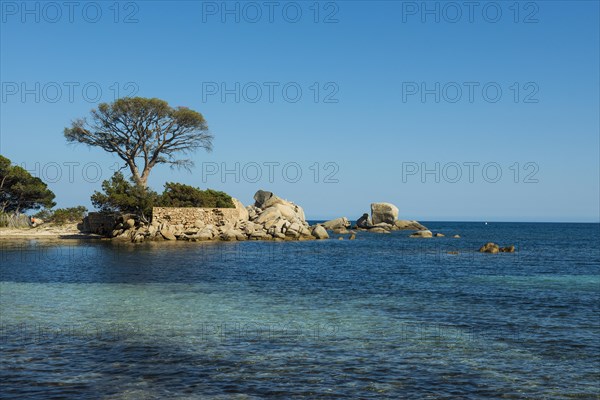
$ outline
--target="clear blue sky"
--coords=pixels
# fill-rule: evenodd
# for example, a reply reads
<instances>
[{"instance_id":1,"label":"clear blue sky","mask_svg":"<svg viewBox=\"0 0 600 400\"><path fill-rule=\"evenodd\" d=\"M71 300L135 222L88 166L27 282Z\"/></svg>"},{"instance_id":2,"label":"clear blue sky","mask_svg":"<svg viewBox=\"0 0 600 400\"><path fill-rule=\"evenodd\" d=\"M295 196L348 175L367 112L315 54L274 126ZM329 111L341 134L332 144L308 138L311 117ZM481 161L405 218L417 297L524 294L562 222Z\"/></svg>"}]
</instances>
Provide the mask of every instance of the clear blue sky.
<instances>
[{"instance_id":1,"label":"clear blue sky","mask_svg":"<svg viewBox=\"0 0 600 400\"><path fill-rule=\"evenodd\" d=\"M268 189L305 207L308 218L359 217L375 201L394 202L403 218L427 220L599 221L599 69L599 6L597 1L568 1L510 2L481 2L471 11L463 3L429 2L425 11L421 2L321 2L316 9L313 2L280 2L271 10L262 2L139 1L119 3L117 15L113 2L80 2L73 10L59 3L2 1L0 67L2 85L0 153L50 181L60 207L89 204L89 195L101 185L94 180L98 165L106 179L117 159L98 150L66 145L62 132L72 119L86 116L97 103L96 88L102 91L99 101L113 101L116 92L158 98L202 112L215 136L213 153L197 152L193 157L197 166L191 173L161 167L153 171L150 184L159 191L166 180L223 190L249 204L256 189ZM213 167L234 169L239 162L239 183L234 173L207 175ZM421 175L423 167L435 171L438 162L439 183L434 173ZM275 162L273 183L268 180L269 162ZM263 175L254 183L258 163ZM221 84L231 91L222 98ZM298 86L303 96L294 103ZM295 183L296 167L303 176ZM281 169L286 163L288 175L284 177ZM497 170L503 174L495 183ZM88 179L81 177L85 166Z\"/></svg>"}]
</instances>

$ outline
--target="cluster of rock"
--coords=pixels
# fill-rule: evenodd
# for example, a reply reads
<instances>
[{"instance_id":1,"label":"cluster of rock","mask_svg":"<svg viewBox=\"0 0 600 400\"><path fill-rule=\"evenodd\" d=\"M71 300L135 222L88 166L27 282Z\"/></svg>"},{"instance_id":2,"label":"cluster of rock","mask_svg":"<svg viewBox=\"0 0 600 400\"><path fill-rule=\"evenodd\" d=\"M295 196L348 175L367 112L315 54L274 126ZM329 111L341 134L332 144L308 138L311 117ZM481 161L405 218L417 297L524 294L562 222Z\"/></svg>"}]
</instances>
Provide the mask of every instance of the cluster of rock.
<instances>
[{"instance_id":1,"label":"cluster of rock","mask_svg":"<svg viewBox=\"0 0 600 400\"><path fill-rule=\"evenodd\" d=\"M366 231L374 233L387 233L398 230L409 230L421 232L429 232L426 227L416 221L408 220L398 220L399 211L397 207L390 203L371 203L371 215L364 213L357 221L355 225L351 227L350 221L345 217L343 217L328 221L321 224L324 228L339 234L350 233L354 234L354 230L358 231ZM349 228L353 229L352 231L348 231Z\"/></svg>"},{"instance_id":2,"label":"cluster of rock","mask_svg":"<svg viewBox=\"0 0 600 400\"><path fill-rule=\"evenodd\" d=\"M439 232L434 234L430 230L426 229L424 230L420 230L410 235L409 237L416 238L424 238L441 237L445 237L445 235ZM455 238L460 238L460 235L456 234L451 237Z\"/></svg>"},{"instance_id":3,"label":"cluster of rock","mask_svg":"<svg viewBox=\"0 0 600 400\"><path fill-rule=\"evenodd\" d=\"M325 239L329 237L327 233L322 227L316 226L311 228L305 219L304 210L298 205L290 201L282 199L270 192L259 190L254 197L255 203L247 208L249 216L248 220L245 224L244 228L251 238L263 239L263 238L300 240L321 239Z\"/></svg>"},{"instance_id":4,"label":"cluster of rock","mask_svg":"<svg viewBox=\"0 0 600 400\"><path fill-rule=\"evenodd\" d=\"M488 242L479 249L479 252L486 253L496 254L501 252L514 253L515 251L515 247L514 245L510 245L505 247L501 247L498 245L492 242Z\"/></svg>"},{"instance_id":5,"label":"cluster of rock","mask_svg":"<svg viewBox=\"0 0 600 400\"><path fill-rule=\"evenodd\" d=\"M260 190L254 195L255 204L245 207L238 199L233 199L235 209L167 208L154 208L152 223L143 223L134 216L113 216L92 218L91 213L87 221L87 228L116 239L130 241L137 243L148 240L227 241L260 240L302 240L329 239L329 231L339 234L350 234L349 239L355 239L357 230L378 233L387 233L398 230L409 230L416 231L411 237L432 237L432 232L416 221L398 219L398 207L389 203L371 203L371 217L366 212L353 226L346 216L311 226L306 222L304 210L294 202L280 198L271 192Z\"/></svg>"},{"instance_id":6,"label":"cluster of rock","mask_svg":"<svg viewBox=\"0 0 600 400\"><path fill-rule=\"evenodd\" d=\"M323 227L318 225L312 227L306 222L303 208L290 201L282 199L270 192L259 190L254 197L255 203L245 208L242 203L234 198L235 212L225 213L219 209L211 210L210 218L200 218L192 223L180 223L172 224L166 218L153 220L151 224L144 224L132 218L122 218L113 229L110 236L114 238L126 240L138 243L147 240L173 240L206 241L216 240L231 241L258 240L303 240L326 239L330 236Z\"/></svg>"},{"instance_id":7,"label":"cluster of rock","mask_svg":"<svg viewBox=\"0 0 600 400\"><path fill-rule=\"evenodd\" d=\"M350 221L345 217L343 217L328 221L321 224L325 229L333 231L335 233L352 233L355 231L348 231L349 228L359 231L367 231L375 233L386 233L397 230L423 230L428 229L416 221L402 220L398 219L399 210L396 206L390 203L371 203L371 216L366 212L357 220L356 225L351 227Z\"/></svg>"}]
</instances>

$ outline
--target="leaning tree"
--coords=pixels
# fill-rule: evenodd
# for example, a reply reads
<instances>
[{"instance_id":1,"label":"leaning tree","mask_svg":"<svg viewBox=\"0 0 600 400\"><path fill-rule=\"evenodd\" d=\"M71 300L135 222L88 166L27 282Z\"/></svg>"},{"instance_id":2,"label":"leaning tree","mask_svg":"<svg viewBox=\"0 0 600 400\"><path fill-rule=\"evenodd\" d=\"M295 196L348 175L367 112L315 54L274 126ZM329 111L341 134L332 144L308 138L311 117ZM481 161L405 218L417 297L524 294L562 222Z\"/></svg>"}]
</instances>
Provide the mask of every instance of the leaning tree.
<instances>
[{"instance_id":1,"label":"leaning tree","mask_svg":"<svg viewBox=\"0 0 600 400\"><path fill-rule=\"evenodd\" d=\"M64 135L69 143L82 143L92 147L98 147L108 152L115 154L125 162L123 168L129 168L134 182L143 188L147 188L147 181L151 170L158 164L167 164L173 167L182 167L189 170L193 165L193 161L180 156L189 154L200 148L211 151L213 136L209 133L207 124L202 114L184 107L171 108L165 100L136 97L119 99L111 103L103 103L93 110L89 120L84 118L73 121L71 127L65 128Z\"/></svg>"}]
</instances>

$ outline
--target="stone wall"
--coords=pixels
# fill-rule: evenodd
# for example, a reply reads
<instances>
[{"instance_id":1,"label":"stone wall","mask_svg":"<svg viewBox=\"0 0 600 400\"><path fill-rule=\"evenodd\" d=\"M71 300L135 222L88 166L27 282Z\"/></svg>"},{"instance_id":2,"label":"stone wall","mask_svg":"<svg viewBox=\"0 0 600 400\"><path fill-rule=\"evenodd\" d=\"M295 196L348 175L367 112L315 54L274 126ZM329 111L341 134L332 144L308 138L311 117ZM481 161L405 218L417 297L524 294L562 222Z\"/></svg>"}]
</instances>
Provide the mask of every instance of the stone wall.
<instances>
[{"instance_id":1,"label":"stone wall","mask_svg":"<svg viewBox=\"0 0 600 400\"><path fill-rule=\"evenodd\" d=\"M112 231L113 228L117 222L119 216L115 214L109 214L97 212L90 212L83 220L79 228L81 232L92 233L105 234Z\"/></svg>"},{"instance_id":2,"label":"stone wall","mask_svg":"<svg viewBox=\"0 0 600 400\"><path fill-rule=\"evenodd\" d=\"M166 223L170 225L183 225L184 229L192 228L195 226L203 226L211 224L217 226L221 226L227 222L234 223L240 218L240 211L236 208L193 208L189 207L185 208L169 207L154 207L152 213L152 220L154 224L159 224Z\"/></svg>"}]
</instances>

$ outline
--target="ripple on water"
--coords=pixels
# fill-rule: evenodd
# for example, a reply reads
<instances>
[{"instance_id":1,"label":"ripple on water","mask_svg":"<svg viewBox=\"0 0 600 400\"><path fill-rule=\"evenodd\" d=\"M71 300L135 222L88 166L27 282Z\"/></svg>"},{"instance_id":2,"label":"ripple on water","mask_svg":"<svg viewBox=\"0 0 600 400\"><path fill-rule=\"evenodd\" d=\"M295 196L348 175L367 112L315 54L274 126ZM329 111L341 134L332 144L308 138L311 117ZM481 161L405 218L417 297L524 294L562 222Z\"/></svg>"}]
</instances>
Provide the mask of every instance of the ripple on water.
<instances>
[{"instance_id":1,"label":"ripple on water","mask_svg":"<svg viewBox=\"0 0 600 400\"><path fill-rule=\"evenodd\" d=\"M496 225L487 231L475 224L445 224L439 228L458 232L467 239L416 241L399 232L384 236L359 233L356 241L329 241L306 243L231 243L206 246L182 242L169 246L146 245L121 247L105 243L70 246L36 244L3 247L0 289L0 398L44 398L48 397L103 398L227 398L300 397L421 398L425 397L598 398L600 285L599 259L573 238L598 236L597 230L579 226ZM483 255L476 252L477 245L490 240L507 243L517 235L519 255ZM459 249L459 255L446 254Z\"/></svg>"}]
</instances>

